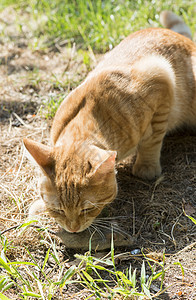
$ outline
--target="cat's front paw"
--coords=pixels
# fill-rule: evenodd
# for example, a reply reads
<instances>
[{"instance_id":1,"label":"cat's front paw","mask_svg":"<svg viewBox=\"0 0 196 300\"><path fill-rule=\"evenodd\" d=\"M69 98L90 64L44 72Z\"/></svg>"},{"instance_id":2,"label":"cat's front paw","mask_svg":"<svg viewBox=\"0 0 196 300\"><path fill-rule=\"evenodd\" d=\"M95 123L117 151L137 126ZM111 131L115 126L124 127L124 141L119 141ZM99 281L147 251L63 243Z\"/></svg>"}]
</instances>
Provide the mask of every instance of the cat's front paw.
<instances>
[{"instance_id":1,"label":"cat's front paw","mask_svg":"<svg viewBox=\"0 0 196 300\"><path fill-rule=\"evenodd\" d=\"M158 163L155 165L150 164L138 163L136 162L134 166L133 167L133 172L132 170L133 175L139 177L143 179L151 180L155 178L160 176L161 174L161 168L160 163Z\"/></svg>"},{"instance_id":2,"label":"cat's front paw","mask_svg":"<svg viewBox=\"0 0 196 300\"><path fill-rule=\"evenodd\" d=\"M28 214L30 219L46 211L45 202L44 204L43 200L38 200L33 203L31 205L29 209L29 214Z\"/></svg>"}]
</instances>

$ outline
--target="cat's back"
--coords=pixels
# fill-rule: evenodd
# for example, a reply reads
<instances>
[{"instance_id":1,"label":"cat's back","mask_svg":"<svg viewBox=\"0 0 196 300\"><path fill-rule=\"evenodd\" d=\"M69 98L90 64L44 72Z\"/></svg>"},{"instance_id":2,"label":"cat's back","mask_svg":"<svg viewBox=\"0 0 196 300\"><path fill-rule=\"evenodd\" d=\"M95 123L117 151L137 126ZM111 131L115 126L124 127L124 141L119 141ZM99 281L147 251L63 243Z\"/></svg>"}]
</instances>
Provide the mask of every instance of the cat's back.
<instances>
[{"instance_id":1,"label":"cat's back","mask_svg":"<svg viewBox=\"0 0 196 300\"><path fill-rule=\"evenodd\" d=\"M128 74L131 84L132 76L132 68L137 62L146 57L151 56L152 67L156 65L156 61L153 63L152 55L165 59L171 65L176 81L176 98L179 106L174 108L174 114L172 114L172 124L176 115L176 111L180 111L183 115L179 118L191 123L195 123L196 97L196 47L191 40L183 36L168 29L151 28L138 31L130 35L111 51L106 54L102 60L92 72L87 77L85 81L64 100L58 110L54 119L51 134L52 139L54 144L65 127L79 112L84 106L89 116L89 106L90 100L86 102L86 95L92 95L100 92L95 98L100 100L97 102L102 102L103 106L111 104L103 97L104 91L108 89L112 90L113 85L105 87L103 82L106 78L105 73L119 72L120 76L124 73ZM118 91L123 88L119 81L117 83ZM122 107L121 103L118 103L117 108ZM104 76L101 76L102 72Z\"/></svg>"},{"instance_id":2,"label":"cat's back","mask_svg":"<svg viewBox=\"0 0 196 300\"><path fill-rule=\"evenodd\" d=\"M165 63L165 71L167 68L167 62L171 67L172 76L174 76L175 80L175 104L171 110L171 121L169 125L169 129L175 128L177 123L178 124L186 123L191 125L196 123L195 113L196 109L196 46L190 39L169 29L155 28L151 28L147 29L141 30L132 34L126 38L116 47L110 52L106 54L103 60L94 71L98 72L104 69L117 69L122 71L130 69L130 80L132 77L132 70L133 66L137 66L138 62L142 59L143 68L144 70L152 68L152 72L156 69L157 57L163 61L163 69ZM146 75L148 76L148 71Z\"/></svg>"},{"instance_id":3,"label":"cat's back","mask_svg":"<svg viewBox=\"0 0 196 300\"><path fill-rule=\"evenodd\" d=\"M180 57L184 59L188 57L196 55L196 47L194 43L188 38L180 34L174 32L168 29L156 28L150 28L138 31L130 35L126 38L117 46L113 50L106 54L104 59L100 63L97 67L100 68L112 66L120 64L132 64L141 57L143 57L152 54L157 54L163 56L171 62L175 62L176 58L178 61Z\"/></svg>"}]
</instances>

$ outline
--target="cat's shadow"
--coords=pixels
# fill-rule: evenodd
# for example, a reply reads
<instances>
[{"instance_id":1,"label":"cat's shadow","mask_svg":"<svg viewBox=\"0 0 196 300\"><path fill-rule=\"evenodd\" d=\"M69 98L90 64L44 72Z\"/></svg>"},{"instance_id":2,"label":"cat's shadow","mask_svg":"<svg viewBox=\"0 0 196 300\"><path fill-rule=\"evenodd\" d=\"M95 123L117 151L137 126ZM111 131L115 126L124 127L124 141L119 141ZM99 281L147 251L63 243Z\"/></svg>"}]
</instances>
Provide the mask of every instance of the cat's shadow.
<instances>
[{"instance_id":1,"label":"cat's shadow","mask_svg":"<svg viewBox=\"0 0 196 300\"><path fill-rule=\"evenodd\" d=\"M179 134L172 135L165 138L162 151L161 162L163 171L161 177L153 181L147 181L134 177L131 172L133 163L130 159L126 162L120 163L117 168L118 194L115 200L103 210L102 216L115 218L118 225L131 235L137 236L138 242L143 246L148 246L157 248L157 244L174 248L174 244L170 238L173 222L182 212L182 200L190 202L194 206L196 206L196 179L195 175L196 165L196 135L186 131L184 131ZM176 237L182 239L182 233L180 228L176 228ZM181 223L187 223L183 214ZM164 243L162 241L164 235Z\"/></svg>"}]
</instances>

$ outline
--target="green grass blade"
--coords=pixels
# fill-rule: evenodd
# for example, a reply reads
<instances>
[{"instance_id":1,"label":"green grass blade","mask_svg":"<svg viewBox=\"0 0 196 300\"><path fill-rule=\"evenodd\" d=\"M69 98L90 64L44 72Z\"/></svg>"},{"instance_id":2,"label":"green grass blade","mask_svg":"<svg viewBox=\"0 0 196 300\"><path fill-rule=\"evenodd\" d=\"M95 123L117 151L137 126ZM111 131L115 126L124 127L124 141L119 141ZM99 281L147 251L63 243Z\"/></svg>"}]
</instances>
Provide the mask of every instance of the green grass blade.
<instances>
[{"instance_id":1,"label":"green grass blade","mask_svg":"<svg viewBox=\"0 0 196 300\"><path fill-rule=\"evenodd\" d=\"M43 272L46 264L48 260L50 251L50 248L49 248L46 254L42 268L42 272Z\"/></svg>"},{"instance_id":2,"label":"green grass blade","mask_svg":"<svg viewBox=\"0 0 196 300\"><path fill-rule=\"evenodd\" d=\"M113 266L113 262L109 259L105 259L103 260L95 257L93 258L94 260L95 261L108 266Z\"/></svg>"},{"instance_id":3,"label":"green grass blade","mask_svg":"<svg viewBox=\"0 0 196 300\"><path fill-rule=\"evenodd\" d=\"M66 283L66 281L72 277L75 273L76 272L76 268L74 265L72 266L67 270L65 274L61 280L59 284L60 288L63 288Z\"/></svg>"},{"instance_id":4,"label":"green grass blade","mask_svg":"<svg viewBox=\"0 0 196 300\"><path fill-rule=\"evenodd\" d=\"M9 262L8 265L25 265L36 266L36 264L35 263L27 262L23 262L17 261L15 262Z\"/></svg>"},{"instance_id":5,"label":"green grass blade","mask_svg":"<svg viewBox=\"0 0 196 300\"><path fill-rule=\"evenodd\" d=\"M84 270L82 270L82 272L86 278L90 283L94 283L95 282L93 278Z\"/></svg>"},{"instance_id":6,"label":"green grass blade","mask_svg":"<svg viewBox=\"0 0 196 300\"><path fill-rule=\"evenodd\" d=\"M146 285L147 284L143 284L142 287L144 294L150 299L152 299L152 297L151 297L149 289Z\"/></svg>"},{"instance_id":7,"label":"green grass blade","mask_svg":"<svg viewBox=\"0 0 196 300\"><path fill-rule=\"evenodd\" d=\"M0 299L3 300L12 300L1 293L0 294Z\"/></svg>"},{"instance_id":8,"label":"green grass blade","mask_svg":"<svg viewBox=\"0 0 196 300\"><path fill-rule=\"evenodd\" d=\"M184 278L184 269L181 263L179 262L175 262L172 264L177 265L179 265L181 269L182 274L182 278Z\"/></svg>"},{"instance_id":9,"label":"green grass blade","mask_svg":"<svg viewBox=\"0 0 196 300\"><path fill-rule=\"evenodd\" d=\"M161 283L160 290L162 290L163 286L163 284L165 276L165 252L163 252L163 256L162 269Z\"/></svg>"},{"instance_id":10,"label":"green grass blade","mask_svg":"<svg viewBox=\"0 0 196 300\"><path fill-rule=\"evenodd\" d=\"M2 279L0 281L0 290L1 292L3 288L7 282L7 278L5 276L1 277Z\"/></svg>"},{"instance_id":11,"label":"green grass blade","mask_svg":"<svg viewBox=\"0 0 196 300\"><path fill-rule=\"evenodd\" d=\"M152 281L155 280L161 276L162 276L162 271L159 272L154 275L153 274Z\"/></svg>"},{"instance_id":12,"label":"green grass blade","mask_svg":"<svg viewBox=\"0 0 196 300\"><path fill-rule=\"evenodd\" d=\"M145 263L143 260L141 271L141 275L140 282L141 280L141 285L145 284L146 280L146 274L145 267Z\"/></svg>"},{"instance_id":13,"label":"green grass blade","mask_svg":"<svg viewBox=\"0 0 196 300\"><path fill-rule=\"evenodd\" d=\"M13 268L15 272L15 278L17 275L19 279L20 277L21 282L27 286L28 286L29 289L31 289L31 286L28 280L25 279L23 275L20 274L20 273L14 265ZM19 286L22 290L22 286L18 285L16 286Z\"/></svg>"},{"instance_id":14,"label":"green grass blade","mask_svg":"<svg viewBox=\"0 0 196 300\"><path fill-rule=\"evenodd\" d=\"M43 286L41 282L39 281L37 281L37 283L41 296L42 299L45 300L43 289Z\"/></svg>"},{"instance_id":15,"label":"green grass blade","mask_svg":"<svg viewBox=\"0 0 196 300\"><path fill-rule=\"evenodd\" d=\"M31 221L24 223L21 225L19 225L17 229L18 229L29 226L30 225L33 223L39 222L36 220L31 220Z\"/></svg>"},{"instance_id":16,"label":"green grass blade","mask_svg":"<svg viewBox=\"0 0 196 300\"><path fill-rule=\"evenodd\" d=\"M195 219L192 217L188 215L185 215L193 222L196 226L196 219Z\"/></svg>"},{"instance_id":17,"label":"green grass blade","mask_svg":"<svg viewBox=\"0 0 196 300\"><path fill-rule=\"evenodd\" d=\"M24 296L28 296L36 298L41 298L43 297L39 294L31 292L25 292L21 294Z\"/></svg>"},{"instance_id":18,"label":"green grass blade","mask_svg":"<svg viewBox=\"0 0 196 300\"><path fill-rule=\"evenodd\" d=\"M10 289L14 284L14 282L9 282L9 283L5 285L1 291L4 292Z\"/></svg>"},{"instance_id":19,"label":"green grass blade","mask_svg":"<svg viewBox=\"0 0 196 300\"><path fill-rule=\"evenodd\" d=\"M8 263L6 263L0 256L0 266L4 268L10 275L13 275L14 274L12 269L9 267Z\"/></svg>"}]
</instances>

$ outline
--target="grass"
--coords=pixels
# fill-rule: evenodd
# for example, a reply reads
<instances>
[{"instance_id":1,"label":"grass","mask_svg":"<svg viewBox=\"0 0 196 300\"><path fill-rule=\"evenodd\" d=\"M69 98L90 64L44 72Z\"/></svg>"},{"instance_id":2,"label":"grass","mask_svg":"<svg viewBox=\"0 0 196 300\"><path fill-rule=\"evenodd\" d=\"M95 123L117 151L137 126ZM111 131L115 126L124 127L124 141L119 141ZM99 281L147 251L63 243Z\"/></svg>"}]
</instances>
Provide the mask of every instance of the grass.
<instances>
[{"instance_id":1,"label":"grass","mask_svg":"<svg viewBox=\"0 0 196 300\"><path fill-rule=\"evenodd\" d=\"M81 261L77 266L74 265L67 269L64 261L62 262L59 258L55 243L50 237L46 229L45 231L49 238L48 247L45 257L42 263L33 257L30 251L26 246L25 250L29 257L29 261L10 261L6 256L6 252L9 251L9 243L5 236L1 234L1 240L2 248L0 260L1 273L0 276L0 299L4 299L2 295L6 294L10 289L14 290L18 297L25 300L33 298L40 299L46 299L50 300L60 291L61 295L68 284L78 284L87 288L90 294L86 299L88 299L92 296L96 296L96 299L137 299L152 299L152 295L150 291L151 283L161 277L160 290L156 293L156 297L163 292L163 282L166 270L164 264L164 257L162 262L158 262L144 257L152 274L147 276L145 261L143 261L140 273L139 283L136 278L137 272L130 267L123 272L118 270L115 263L116 258L112 241L110 256L100 259L91 255L91 245L89 241L89 251L83 255L76 254L75 257ZM55 270L55 276L56 280L54 280L54 272L46 272L47 261L52 257L56 263ZM23 229L29 225L24 223Z\"/></svg>"},{"instance_id":2,"label":"grass","mask_svg":"<svg viewBox=\"0 0 196 300\"><path fill-rule=\"evenodd\" d=\"M66 0L2 0L0 6L13 5L20 13L25 12L28 16L27 23L33 32L34 40L34 47L49 47L59 43L70 44L76 43L78 47L86 49L90 47L96 52L104 52L112 48L122 40L126 36L132 32L147 27L160 26L159 19L160 12L164 9L171 9L178 14L182 15L186 22L190 27L192 31L195 31L195 25L194 18L196 10L194 1L182 0L177 0L174 4L172 0L160 1L138 0L140 1L100 0L89 1L77 0L72 1ZM18 21L20 26L20 17ZM19 27L22 31L22 26Z\"/></svg>"},{"instance_id":3,"label":"grass","mask_svg":"<svg viewBox=\"0 0 196 300\"><path fill-rule=\"evenodd\" d=\"M39 299L52 300L54 296L60 297L70 284L76 284L88 290L89 294L86 299L90 299L91 296L96 296L96 299L122 299L138 299L140 300L156 298L165 291L163 287L165 277L168 267L165 266L165 256L164 252L162 262L147 257L143 253L143 260L141 270L133 270L131 265L124 271L119 270L116 264L118 255L115 255L113 240L111 242L111 250L109 254L102 258L97 258L91 254L91 241L89 241L89 251L82 255L75 253L75 257L80 261L78 265L66 266L66 262L59 257L55 242L50 236L46 229L39 229L40 233L44 232L47 236L41 241L47 246L47 250L44 259L41 260L34 257L28 247L24 246L22 250L26 252L28 257L28 261L12 261L8 259L7 254L11 245L4 234L0 234L2 247L0 259L0 299L12 300L6 296L10 290L16 294L18 298L26 300L34 298ZM151 291L151 286L154 281L159 286L159 290L154 295ZM17 230L29 230L28 227L33 221L18 226ZM52 258L55 263L55 267L51 271L47 271L48 263ZM184 275L184 269L180 262L175 262L174 265L178 265L181 270L183 281ZM194 223L196 222L193 218Z\"/></svg>"},{"instance_id":4,"label":"grass","mask_svg":"<svg viewBox=\"0 0 196 300\"><path fill-rule=\"evenodd\" d=\"M171 9L182 16L193 32L195 31L195 22L196 4L187 0L169 1L153 1L141 0L137 1L119 0L107 1L99 0L95 1L43 0L1 0L0 9L11 6L19 13L16 20L18 32L23 32L23 27L25 23L32 37L29 41L29 47L35 50L43 50L48 51L64 45L71 48L75 42L77 50L77 55L81 55L88 71L92 68L91 56L95 53L102 53L112 48L131 32L150 26L159 26L159 12L164 9ZM17 295L17 299L53 299L61 297L69 284L78 284L86 288L90 293L87 299L92 295L99 299L132 299L136 296L140 299L151 299L162 293L166 269L164 259L160 262L145 257L140 270L133 270L131 266L123 271L119 270L116 261L113 244L111 246L111 255L100 259L92 255L91 249L84 255L75 254L80 261L78 266L67 267L65 261L59 258L59 253L56 249L56 245L45 228L43 233L39 231L41 238L39 242L46 245L45 257L41 260L37 259L32 253L31 246L24 246L18 250L25 253L26 261L17 261L9 255L13 240L8 240L5 235L1 235L0 280L0 299L9 299L11 293ZM50 78L52 91L58 90L58 94L51 92L42 98L42 114L47 118L54 116L56 110L66 94L80 82L85 74L76 79L67 77L67 81L54 75ZM39 70L34 70L30 75L29 82L33 87L40 84ZM154 296L151 290L152 282L156 281L160 279L159 291ZM51 271L47 271L51 259L54 263ZM179 264L183 274L183 267ZM23 228L27 227L27 223Z\"/></svg>"},{"instance_id":5,"label":"grass","mask_svg":"<svg viewBox=\"0 0 196 300\"><path fill-rule=\"evenodd\" d=\"M14 8L18 13L16 20L18 30L18 34L26 35L23 28L27 26L31 37L28 42L31 49L38 50L58 49L65 45L70 48L76 44L77 55L83 55L83 61L89 71L91 70L91 54L98 53L104 53L111 49L121 41L124 37L137 30L148 27L156 27L161 26L159 22L159 15L162 10L167 9L173 10L176 14L181 15L189 26L193 33L196 31L194 18L196 11L195 0L191 3L187 0L177 0L174 4L172 0L163 1L163 0L158 1L142 0L137 1L105 0L90 0L86 1L80 0L71 1L67 0L2 0L0 4L0 9L10 6ZM46 118L53 117L58 107L64 98L59 93L56 98L52 95L43 99L42 113ZM73 78L67 82L59 83L58 78L56 81L52 78L53 83L62 88L66 86L75 88L77 85ZM77 84L87 75L84 75ZM68 94L69 88L65 94ZM2 30L1 35L5 32Z\"/></svg>"}]
</instances>

